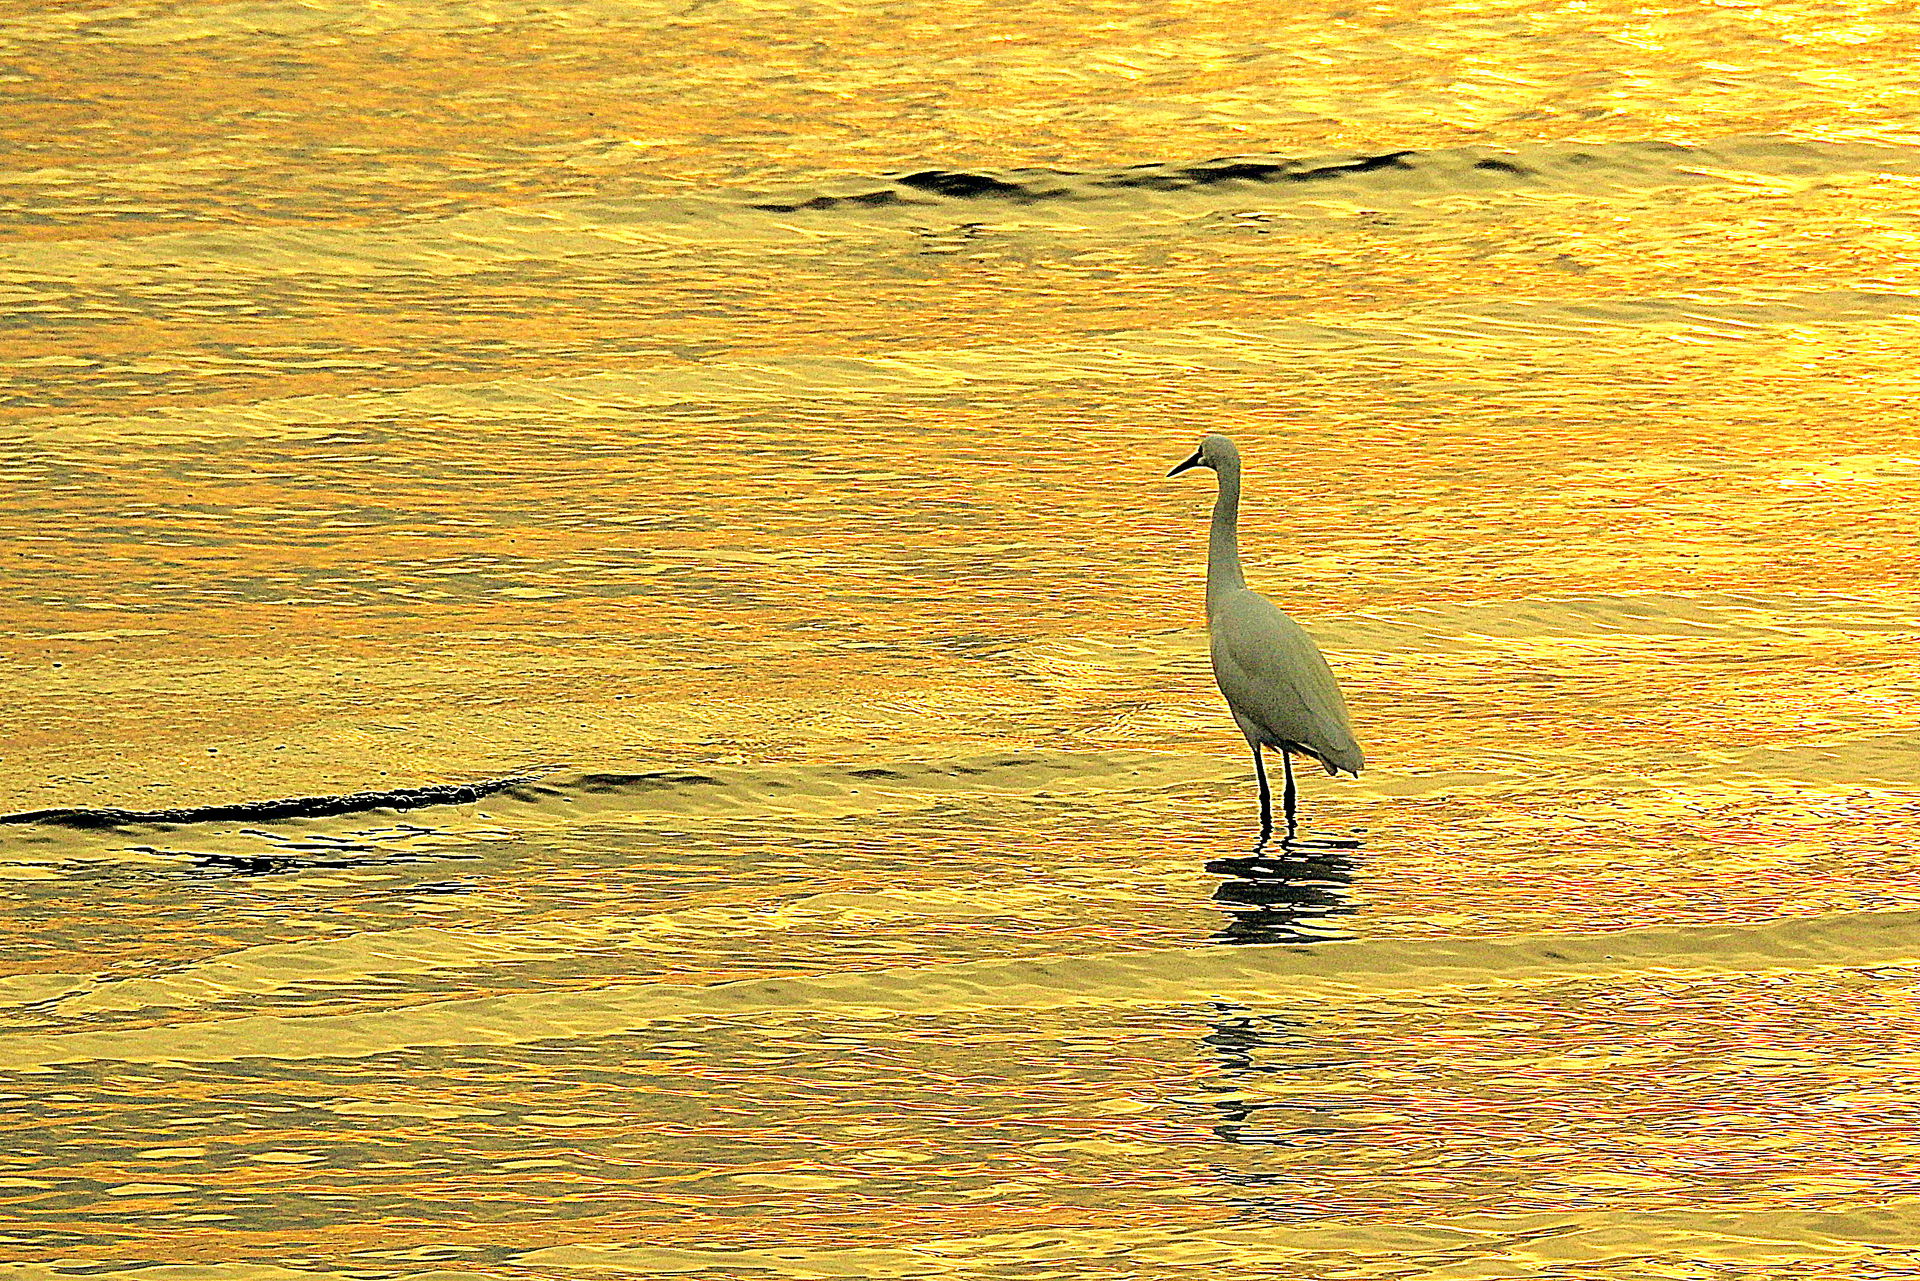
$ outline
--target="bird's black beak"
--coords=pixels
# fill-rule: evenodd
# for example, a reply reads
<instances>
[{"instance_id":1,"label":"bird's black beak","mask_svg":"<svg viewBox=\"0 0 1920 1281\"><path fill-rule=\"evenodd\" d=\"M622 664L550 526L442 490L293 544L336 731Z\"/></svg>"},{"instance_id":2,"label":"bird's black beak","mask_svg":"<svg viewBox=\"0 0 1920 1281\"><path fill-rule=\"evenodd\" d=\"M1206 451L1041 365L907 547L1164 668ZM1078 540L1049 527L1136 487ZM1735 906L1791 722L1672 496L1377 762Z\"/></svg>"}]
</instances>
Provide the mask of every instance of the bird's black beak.
<instances>
[{"instance_id":1,"label":"bird's black beak","mask_svg":"<svg viewBox=\"0 0 1920 1281\"><path fill-rule=\"evenodd\" d=\"M1202 464L1202 454L1197 448L1193 455L1175 467L1168 473L1169 477L1177 476L1185 471Z\"/></svg>"}]
</instances>

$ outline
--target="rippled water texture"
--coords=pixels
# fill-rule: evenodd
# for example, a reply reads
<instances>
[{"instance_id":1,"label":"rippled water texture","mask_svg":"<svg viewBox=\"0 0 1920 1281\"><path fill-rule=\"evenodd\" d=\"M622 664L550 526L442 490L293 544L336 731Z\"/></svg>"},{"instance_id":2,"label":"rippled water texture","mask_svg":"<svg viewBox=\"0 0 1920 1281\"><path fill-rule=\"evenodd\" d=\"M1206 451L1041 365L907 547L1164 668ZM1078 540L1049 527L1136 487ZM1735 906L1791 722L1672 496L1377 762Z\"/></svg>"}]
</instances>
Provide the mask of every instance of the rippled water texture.
<instances>
[{"instance_id":1,"label":"rippled water texture","mask_svg":"<svg viewBox=\"0 0 1920 1281\"><path fill-rule=\"evenodd\" d=\"M1873 1278L1920 1275L1920 950L1916 379L1920 17L1896 3L959 4L93 3L25 0L0 14L0 457L9 481L0 513L0 812L68 811L0 825L0 1281L448 1281L625 1278ZM1209 476L1164 477L1205 429L1231 432L1246 453L1248 573L1315 633L1343 681L1371 767L1358 783L1304 776L1305 844L1257 856L1250 765L1208 675L1200 601Z\"/></svg>"}]
</instances>

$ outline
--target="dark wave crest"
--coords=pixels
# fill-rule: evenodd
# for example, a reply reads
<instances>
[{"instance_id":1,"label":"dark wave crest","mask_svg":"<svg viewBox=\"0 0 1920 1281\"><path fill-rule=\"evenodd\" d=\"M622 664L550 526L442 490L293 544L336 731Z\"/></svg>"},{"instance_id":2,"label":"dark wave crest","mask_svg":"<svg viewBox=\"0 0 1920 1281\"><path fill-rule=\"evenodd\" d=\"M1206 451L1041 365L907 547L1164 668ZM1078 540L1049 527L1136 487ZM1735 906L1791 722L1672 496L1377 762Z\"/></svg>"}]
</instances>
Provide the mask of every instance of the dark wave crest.
<instances>
[{"instance_id":1,"label":"dark wave crest","mask_svg":"<svg viewBox=\"0 0 1920 1281\"><path fill-rule=\"evenodd\" d=\"M0 815L0 825L37 825L86 830L100 830L127 826L242 821L264 822L288 819L321 818L375 810L409 810L438 805L469 803L533 780L528 776L340 795L291 798L155 810L131 810L115 808L53 808Z\"/></svg>"},{"instance_id":2,"label":"dark wave crest","mask_svg":"<svg viewBox=\"0 0 1920 1281\"><path fill-rule=\"evenodd\" d=\"M1223 158L1187 165L1145 165L1103 175L1054 170L1013 170L1003 174L941 169L920 170L887 179L894 186L844 195L820 195L784 202L760 202L752 207L779 212L831 208L841 205L883 206L917 203L915 195L952 200L995 200L1023 204L1041 201L1080 198L1106 190L1182 190L1235 182L1307 182L1406 166L1405 158L1414 152L1398 151L1381 154L1318 160L1247 157Z\"/></svg>"},{"instance_id":3,"label":"dark wave crest","mask_svg":"<svg viewBox=\"0 0 1920 1281\"><path fill-rule=\"evenodd\" d=\"M776 212L913 205L934 206L951 201L1021 204L1110 197L1128 192L1188 192L1225 187L1365 181L1415 190L1480 190L1531 185L1605 187L1633 184L1712 181L1710 170L1742 169L1765 173L1809 173L1867 165L1907 170L1920 167L1920 149L1805 141L1761 135L1695 146L1656 141L1593 144L1557 143L1506 150L1480 146L1426 150L1399 149L1304 158L1262 154L1222 157L1197 162L1141 165L1106 172L1053 169L972 170L932 168L872 178L851 191L802 193L789 198L754 202L751 207Z\"/></svg>"},{"instance_id":4,"label":"dark wave crest","mask_svg":"<svg viewBox=\"0 0 1920 1281\"><path fill-rule=\"evenodd\" d=\"M1192 775L1195 759L1146 751L1071 752L1036 749L999 752L948 760L901 762L885 766L828 763L665 769L635 772L569 772L560 768L475 782L357 793L150 810L107 808L48 809L0 815L0 824L102 831L135 826L315 819L379 810L408 810L489 800L500 812L573 821L592 814L647 814L693 819L721 819L773 814L841 814L926 805L957 793L979 791L1032 795L1059 785L1105 788L1168 785Z\"/></svg>"}]
</instances>

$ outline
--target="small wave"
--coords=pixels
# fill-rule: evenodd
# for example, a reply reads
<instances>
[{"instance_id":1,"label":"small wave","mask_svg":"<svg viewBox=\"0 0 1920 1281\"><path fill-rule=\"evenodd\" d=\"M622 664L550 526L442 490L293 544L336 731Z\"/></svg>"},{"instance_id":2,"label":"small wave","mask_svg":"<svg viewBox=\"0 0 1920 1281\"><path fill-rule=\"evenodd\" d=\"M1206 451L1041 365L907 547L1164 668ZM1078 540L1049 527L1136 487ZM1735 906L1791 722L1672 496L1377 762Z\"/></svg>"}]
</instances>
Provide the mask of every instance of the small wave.
<instances>
[{"instance_id":1,"label":"small wave","mask_svg":"<svg viewBox=\"0 0 1920 1281\"><path fill-rule=\"evenodd\" d=\"M252 825L490 801L489 813L499 817L569 821L616 816L681 820L803 815L828 817L925 808L961 792L1043 796L1053 787L1109 791L1170 786L1217 774L1221 763L1214 757L1139 751L1080 753L1036 749L887 765L829 764L663 769L628 773L548 771L472 782L354 793L145 810L114 808L53 808L0 815L0 825L109 833L132 827L244 823Z\"/></svg>"},{"instance_id":2,"label":"small wave","mask_svg":"<svg viewBox=\"0 0 1920 1281\"><path fill-rule=\"evenodd\" d=\"M1753 923L1651 926L1625 930L1465 938L1371 939L1314 944L1160 949L1105 954L966 961L944 965L749 979L712 985L618 982L590 989L468 997L397 1009L303 1016L263 1014L173 1026L17 1035L0 1040L0 1072L86 1062L215 1063L257 1058L292 1060L374 1057L430 1047L522 1044L619 1036L661 1022L828 1017L863 1019L967 1013L993 1010L1188 1004L1213 1001L1365 1003L1396 996L1429 995L1477 987L1592 982L1611 984L1717 976L1787 974L1912 965L1920 958L1920 911L1870 910Z\"/></svg>"},{"instance_id":3,"label":"small wave","mask_svg":"<svg viewBox=\"0 0 1920 1281\"><path fill-rule=\"evenodd\" d=\"M300 818L322 818L376 810L409 810L438 805L471 803L513 787L534 781L532 775L499 779L327 796L315 796L152 810L132 810L116 808L56 808L0 814L0 825L36 825L85 830L101 830L136 825L185 824L233 821L269 821Z\"/></svg>"},{"instance_id":4,"label":"small wave","mask_svg":"<svg viewBox=\"0 0 1920 1281\"><path fill-rule=\"evenodd\" d=\"M1870 1267L1896 1249L1902 1258L1920 1230L1920 1197L1904 1196L1864 1204L1812 1209L1726 1204L1661 1208L1529 1209L1502 1206L1499 1213L1424 1206L1410 1223L1375 1214L1318 1216L1286 1222L1203 1222L1181 1226L1089 1225L951 1235L906 1246L755 1246L578 1241L517 1254L509 1260L517 1268L588 1270L595 1276L660 1276L705 1273L786 1278L846 1276L894 1279L1027 1274L1042 1257L1056 1270L1142 1274L1162 1264L1209 1275L1358 1275L1353 1260L1365 1260L1374 1275L1476 1277L1680 1275L1703 1260L1739 1260L1708 1265L1760 1275L1802 1275ZM202 1281L250 1281L218 1273L215 1265L195 1274ZM138 1273L90 1273L94 1281L136 1281Z\"/></svg>"},{"instance_id":5,"label":"small wave","mask_svg":"<svg viewBox=\"0 0 1920 1281\"><path fill-rule=\"evenodd\" d=\"M886 179L895 186L842 195L818 195L786 201L757 202L751 207L778 212L833 208L840 205L879 206L917 203L915 194L950 200L996 200L1022 204L1048 200L1083 198L1107 189L1183 190L1232 182L1309 182L1392 168L1409 168L1405 158L1417 154L1406 150L1373 155L1305 160L1270 157L1230 157L1183 165L1144 165L1106 174L1027 168L999 174L961 170L927 169Z\"/></svg>"},{"instance_id":6,"label":"small wave","mask_svg":"<svg viewBox=\"0 0 1920 1281\"><path fill-rule=\"evenodd\" d=\"M870 179L848 193L810 193L750 203L752 208L782 213L967 201L1031 204L1049 201L1097 199L1127 192L1191 192L1235 184L1274 186L1374 179L1374 186L1434 191L1454 191L1535 185L1599 188L1638 183L1708 182L1729 168L1772 173L1818 172L1866 165L1914 168L1920 159L1915 149L1801 141L1774 137L1744 137L1698 146L1652 141L1599 144L1546 144L1509 150L1478 146L1429 150L1400 149L1299 158L1265 154L1220 157L1197 162L1144 164L1107 172L1028 167L1001 171L932 168Z\"/></svg>"},{"instance_id":7,"label":"small wave","mask_svg":"<svg viewBox=\"0 0 1920 1281\"><path fill-rule=\"evenodd\" d=\"M1099 791L1134 790L1173 786L1218 773L1219 762L1211 757L1132 750L1090 752L1032 749L926 761L902 761L889 764L799 764L561 775L517 782L504 789L499 799L558 817L619 813L689 819L779 815L837 816L924 808L963 793L1040 796L1057 787Z\"/></svg>"}]
</instances>

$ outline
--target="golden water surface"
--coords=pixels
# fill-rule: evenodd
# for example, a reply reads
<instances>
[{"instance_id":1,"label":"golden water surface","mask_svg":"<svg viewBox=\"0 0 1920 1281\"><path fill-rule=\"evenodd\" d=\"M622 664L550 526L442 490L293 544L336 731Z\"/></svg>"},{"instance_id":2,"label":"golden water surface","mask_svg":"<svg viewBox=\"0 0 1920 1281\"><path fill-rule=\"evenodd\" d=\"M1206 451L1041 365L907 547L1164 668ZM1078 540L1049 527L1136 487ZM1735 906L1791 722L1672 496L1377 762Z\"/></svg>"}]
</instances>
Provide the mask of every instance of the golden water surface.
<instances>
[{"instance_id":1,"label":"golden water surface","mask_svg":"<svg viewBox=\"0 0 1920 1281\"><path fill-rule=\"evenodd\" d=\"M23 0L0 13L0 645L0 810L185 810L169 819L73 814L0 826L0 1280L280 1281L552 1278L1887 1277L1920 1275L1920 687L1920 442L1920 14L1867 0L1463 0L1440 4L539 0ZM1246 455L1248 575L1318 637L1345 687L1370 767L1358 783L1302 776L1307 842L1256 856L1251 767L1208 675L1200 601L1210 476L1163 477L1207 429L1232 433ZM513 779L476 803L275 817L206 807Z\"/></svg>"}]
</instances>

